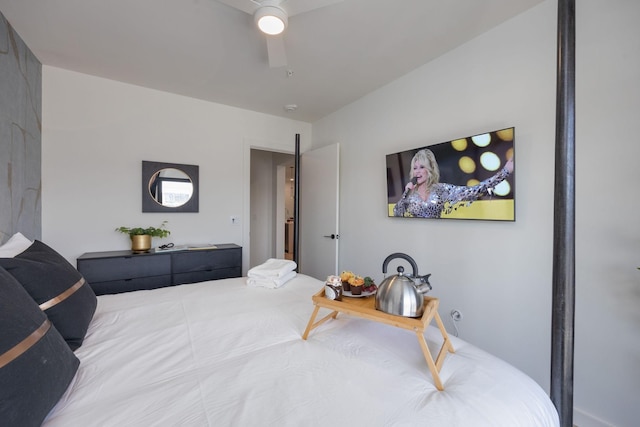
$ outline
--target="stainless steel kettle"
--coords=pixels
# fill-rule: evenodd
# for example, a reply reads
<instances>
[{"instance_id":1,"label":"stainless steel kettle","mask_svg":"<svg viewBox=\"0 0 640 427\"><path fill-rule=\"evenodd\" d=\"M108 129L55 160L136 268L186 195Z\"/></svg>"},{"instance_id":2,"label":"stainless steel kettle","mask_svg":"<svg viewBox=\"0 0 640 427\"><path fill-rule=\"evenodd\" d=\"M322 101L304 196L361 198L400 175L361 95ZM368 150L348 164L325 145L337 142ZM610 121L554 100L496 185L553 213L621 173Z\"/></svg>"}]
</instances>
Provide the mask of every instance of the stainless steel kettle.
<instances>
[{"instance_id":1,"label":"stainless steel kettle","mask_svg":"<svg viewBox=\"0 0 640 427\"><path fill-rule=\"evenodd\" d=\"M376 309L390 314L408 317L421 317L424 311L424 295L432 289L429 280L430 274L423 276L418 276L418 268L414 260L408 255L401 253L395 253L388 256L383 262L382 271L386 275L388 263L395 258L401 258L409 262L413 269L413 275L404 274L404 267L400 266L397 267L398 274L391 276L385 278L379 286L375 298L375 305Z\"/></svg>"}]
</instances>

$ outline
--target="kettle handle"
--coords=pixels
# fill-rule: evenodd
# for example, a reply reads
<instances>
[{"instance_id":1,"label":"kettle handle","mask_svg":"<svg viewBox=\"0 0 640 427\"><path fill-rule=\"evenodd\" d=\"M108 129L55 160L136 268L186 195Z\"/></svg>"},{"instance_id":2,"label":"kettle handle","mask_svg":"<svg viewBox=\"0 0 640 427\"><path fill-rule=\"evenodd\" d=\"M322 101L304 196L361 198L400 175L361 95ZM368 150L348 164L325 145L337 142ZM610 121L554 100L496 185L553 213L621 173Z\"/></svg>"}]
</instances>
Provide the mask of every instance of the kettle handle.
<instances>
[{"instance_id":1,"label":"kettle handle","mask_svg":"<svg viewBox=\"0 0 640 427\"><path fill-rule=\"evenodd\" d=\"M410 263L413 269L413 277L418 277L418 268L416 262L409 256L405 254L401 253L393 253L384 260L382 268L382 272L386 275L389 262L393 259L397 258L401 258L405 260Z\"/></svg>"}]
</instances>

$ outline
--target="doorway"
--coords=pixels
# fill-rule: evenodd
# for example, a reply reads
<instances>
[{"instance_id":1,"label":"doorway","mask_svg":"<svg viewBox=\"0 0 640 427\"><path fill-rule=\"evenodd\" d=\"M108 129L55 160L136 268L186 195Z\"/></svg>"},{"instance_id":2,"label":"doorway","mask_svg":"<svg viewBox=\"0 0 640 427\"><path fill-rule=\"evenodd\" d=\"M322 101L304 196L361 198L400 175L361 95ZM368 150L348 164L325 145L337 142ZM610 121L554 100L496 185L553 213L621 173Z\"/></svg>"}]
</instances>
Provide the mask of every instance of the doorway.
<instances>
[{"instance_id":1,"label":"doorway","mask_svg":"<svg viewBox=\"0 0 640 427\"><path fill-rule=\"evenodd\" d=\"M295 166L287 164L279 167L285 167L284 196L285 219L284 242L284 258L288 260L293 260L294 236L295 208L294 204L295 190Z\"/></svg>"},{"instance_id":2,"label":"doorway","mask_svg":"<svg viewBox=\"0 0 640 427\"><path fill-rule=\"evenodd\" d=\"M295 161L295 155L251 148L250 153L250 240L249 269L271 258L285 258L292 259L294 208L293 200L295 183L294 165Z\"/></svg>"}]
</instances>

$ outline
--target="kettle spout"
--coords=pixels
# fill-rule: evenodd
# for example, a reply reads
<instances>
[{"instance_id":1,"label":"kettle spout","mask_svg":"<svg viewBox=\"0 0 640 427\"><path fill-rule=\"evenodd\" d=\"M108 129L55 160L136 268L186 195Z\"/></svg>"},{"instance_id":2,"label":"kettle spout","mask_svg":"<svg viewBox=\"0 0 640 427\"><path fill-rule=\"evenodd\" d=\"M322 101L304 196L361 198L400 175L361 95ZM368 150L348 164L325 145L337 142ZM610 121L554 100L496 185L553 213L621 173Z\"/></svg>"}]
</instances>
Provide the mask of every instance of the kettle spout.
<instances>
[{"instance_id":1,"label":"kettle spout","mask_svg":"<svg viewBox=\"0 0 640 427\"><path fill-rule=\"evenodd\" d=\"M432 274L426 274L428 275L420 276L416 277L415 280L416 288L420 293L425 294L432 290L432 286L429 282L429 278Z\"/></svg>"}]
</instances>

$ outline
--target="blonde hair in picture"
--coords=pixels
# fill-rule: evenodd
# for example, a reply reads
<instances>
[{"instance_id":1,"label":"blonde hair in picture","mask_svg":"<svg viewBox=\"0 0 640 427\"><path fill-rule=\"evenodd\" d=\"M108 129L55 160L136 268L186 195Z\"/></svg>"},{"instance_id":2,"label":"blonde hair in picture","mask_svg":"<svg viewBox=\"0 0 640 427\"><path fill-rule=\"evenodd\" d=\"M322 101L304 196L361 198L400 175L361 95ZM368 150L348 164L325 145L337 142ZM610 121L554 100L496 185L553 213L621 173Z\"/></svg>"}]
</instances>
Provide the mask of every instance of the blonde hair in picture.
<instances>
[{"instance_id":1,"label":"blonde hair in picture","mask_svg":"<svg viewBox=\"0 0 640 427\"><path fill-rule=\"evenodd\" d=\"M440 178L439 167L432 151L428 149L421 149L414 155L411 162L410 177L412 180L413 176L413 171L416 163L424 164L429 174L428 179L426 183L429 190L433 185L438 183Z\"/></svg>"}]
</instances>

